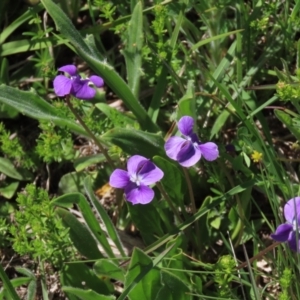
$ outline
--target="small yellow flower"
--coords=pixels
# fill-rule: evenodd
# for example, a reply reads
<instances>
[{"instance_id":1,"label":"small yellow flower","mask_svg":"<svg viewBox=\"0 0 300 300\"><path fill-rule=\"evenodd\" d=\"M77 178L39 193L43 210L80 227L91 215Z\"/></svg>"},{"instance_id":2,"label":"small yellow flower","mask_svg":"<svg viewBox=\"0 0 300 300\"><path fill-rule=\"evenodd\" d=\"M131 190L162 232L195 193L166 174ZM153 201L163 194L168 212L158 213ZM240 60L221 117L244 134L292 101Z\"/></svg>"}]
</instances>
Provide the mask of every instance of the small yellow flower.
<instances>
[{"instance_id":1,"label":"small yellow flower","mask_svg":"<svg viewBox=\"0 0 300 300\"><path fill-rule=\"evenodd\" d=\"M258 163L262 161L263 154L255 150L254 150L252 154L251 155L251 159L254 161L252 162Z\"/></svg>"}]
</instances>

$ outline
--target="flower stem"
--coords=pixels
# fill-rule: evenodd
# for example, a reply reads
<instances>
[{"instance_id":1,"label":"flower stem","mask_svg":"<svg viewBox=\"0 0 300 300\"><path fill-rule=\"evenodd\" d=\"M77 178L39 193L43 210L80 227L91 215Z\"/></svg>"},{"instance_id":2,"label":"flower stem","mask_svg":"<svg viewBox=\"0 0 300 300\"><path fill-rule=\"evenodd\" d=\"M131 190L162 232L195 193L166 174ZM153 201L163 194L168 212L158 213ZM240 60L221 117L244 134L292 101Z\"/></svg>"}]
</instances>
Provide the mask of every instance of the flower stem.
<instances>
[{"instance_id":1,"label":"flower stem","mask_svg":"<svg viewBox=\"0 0 300 300\"><path fill-rule=\"evenodd\" d=\"M179 213L173 204L172 201L164 189L160 182L157 182L156 185L165 199L168 203L170 207L173 211L177 218L180 223L183 223L183 221Z\"/></svg>"},{"instance_id":2,"label":"flower stem","mask_svg":"<svg viewBox=\"0 0 300 300\"><path fill-rule=\"evenodd\" d=\"M196 214L197 210L196 206L195 201L194 195L191 182L188 171L187 170L185 167L182 168L183 170L186 182L188 187L189 195L191 203L191 207L193 215L194 214ZM196 239L195 243L198 247L200 244L200 232L198 219L195 223L196 233ZM198 250L200 250L199 248Z\"/></svg>"},{"instance_id":3,"label":"flower stem","mask_svg":"<svg viewBox=\"0 0 300 300\"><path fill-rule=\"evenodd\" d=\"M70 100L70 96L68 94L66 97L66 102L69 108L74 115L77 119L80 124L85 130L89 135L98 147L105 157L107 161L113 169L115 168L113 160L110 157L107 152L107 151L102 145L96 137L88 127L80 116L76 111L73 106Z\"/></svg>"},{"instance_id":4,"label":"flower stem","mask_svg":"<svg viewBox=\"0 0 300 300\"><path fill-rule=\"evenodd\" d=\"M194 195L190 179L189 175L186 168L182 167L184 168L182 168L184 173L188 188L189 194L190 199L192 208L192 212L194 215L197 211L195 203Z\"/></svg>"}]
</instances>

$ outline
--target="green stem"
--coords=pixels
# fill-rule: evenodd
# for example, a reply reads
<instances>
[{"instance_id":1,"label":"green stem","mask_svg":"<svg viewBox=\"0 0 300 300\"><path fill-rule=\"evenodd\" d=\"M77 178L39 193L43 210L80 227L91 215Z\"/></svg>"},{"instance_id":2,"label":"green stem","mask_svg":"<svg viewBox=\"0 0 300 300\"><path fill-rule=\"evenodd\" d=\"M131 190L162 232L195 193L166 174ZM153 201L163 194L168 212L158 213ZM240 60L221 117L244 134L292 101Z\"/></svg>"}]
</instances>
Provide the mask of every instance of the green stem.
<instances>
[{"instance_id":1,"label":"green stem","mask_svg":"<svg viewBox=\"0 0 300 300\"><path fill-rule=\"evenodd\" d=\"M232 239L236 240L234 247L235 249L239 244L240 246L240 242L244 233L244 229L245 217L243 208L241 200L238 194L235 195L235 196L238 209L237 209L239 217L239 220L236 227L231 236ZM222 161L218 160L218 163L221 169L222 169L222 173L224 173L228 180L232 188L236 187L235 186L233 179L227 170ZM237 235L237 239L236 237Z\"/></svg>"},{"instance_id":2,"label":"green stem","mask_svg":"<svg viewBox=\"0 0 300 300\"><path fill-rule=\"evenodd\" d=\"M188 171L187 170L185 167L182 167L187 185L188 186L189 196L190 197L192 213L195 215L197 211L193 190L191 182ZM200 252L200 231L198 219L195 223L196 234L196 238L194 243L195 245L198 249Z\"/></svg>"},{"instance_id":3,"label":"green stem","mask_svg":"<svg viewBox=\"0 0 300 300\"><path fill-rule=\"evenodd\" d=\"M105 157L106 159L113 169L115 168L113 160L110 157L107 152L107 151L102 145L96 137L88 127L80 116L76 111L73 106L70 100L70 96L68 94L66 97L66 102L71 111L77 119L78 120L80 124L85 130L93 140Z\"/></svg>"},{"instance_id":4,"label":"green stem","mask_svg":"<svg viewBox=\"0 0 300 300\"><path fill-rule=\"evenodd\" d=\"M4 286L8 292L12 300L20 300L20 299L13 286L6 274L2 265L1 263L0 265L0 277L2 280Z\"/></svg>"},{"instance_id":5,"label":"green stem","mask_svg":"<svg viewBox=\"0 0 300 300\"><path fill-rule=\"evenodd\" d=\"M172 200L170 198L166 192L161 184L162 183L157 182L156 185L165 199L168 203L170 207L173 211L177 218L180 223L183 223L183 221L179 213L173 204Z\"/></svg>"},{"instance_id":6,"label":"green stem","mask_svg":"<svg viewBox=\"0 0 300 300\"><path fill-rule=\"evenodd\" d=\"M182 168L184 173L188 188L190 200L191 202L192 213L195 214L197 211L195 203L194 195L193 191L192 186L189 175L186 168L182 167L184 168Z\"/></svg>"}]
</instances>

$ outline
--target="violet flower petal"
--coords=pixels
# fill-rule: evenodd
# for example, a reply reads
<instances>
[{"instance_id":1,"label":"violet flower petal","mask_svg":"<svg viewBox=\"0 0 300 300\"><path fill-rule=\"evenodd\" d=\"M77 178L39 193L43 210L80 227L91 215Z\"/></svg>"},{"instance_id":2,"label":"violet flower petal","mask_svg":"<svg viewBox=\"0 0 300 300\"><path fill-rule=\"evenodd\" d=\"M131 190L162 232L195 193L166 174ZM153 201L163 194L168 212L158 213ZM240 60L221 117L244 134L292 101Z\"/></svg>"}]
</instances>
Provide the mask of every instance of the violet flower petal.
<instances>
[{"instance_id":1,"label":"violet flower petal","mask_svg":"<svg viewBox=\"0 0 300 300\"><path fill-rule=\"evenodd\" d=\"M138 173L141 179L140 179L142 184L146 185L150 185L153 184L161 179L164 175L163 171L150 161L146 161L141 169Z\"/></svg>"},{"instance_id":2,"label":"violet flower petal","mask_svg":"<svg viewBox=\"0 0 300 300\"><path fill-rule=\"evenodd\" d=\"M126 199L134 205L137 204L147 204L153 200L154 196L154 191L150 188L148 186L142 185L138 186L134 183L130 183L125 189L125 195Z\"/></svg>"},{"instance_id":3,"label":"violet flower petal","mask_svg":"<svg viewBox=\"0 0 300 300\"><path fill-rule=\"evenodd\" d=\"M180 137L174 136L175 137L170 137L167 141L164 146L167 156L174 160L177 160L177 157L179 152L183 146L186 141L186 140Z\"/></svg>"},{"instance_id":4,"label":"violet flower petal","mask_svg":"<svg viewBox=\"0 0 300 300\"><path fill-rule=\"evenodd\" d=\"M215 143L211 142L206 142L208 143L201 144L200 143L199 148L204 158L209 161L212 161L218 158L219 154L218 147Z\"/></svg>"},{"instance_id":5,"label":"violet flower petal","mask_svg":"<svg viewBox=\"0 0 300 300\"><path fill-rule=\"evenodd\" d=\"M178 128L181 133L186 136L190 136L193 132L194 120L192 117L188 116L183 116L178 122Z\"/></svg>"},{"instance_id":6,"label":"violet flower petal","mask_svg":"<svg viewBox=\"0 0 300 300\"><path fill-rule=\"evenodd\" d=\"M126 171L119 169L115 169L117 170L114 170L110 177L109 183L110 185L111 186L115 188L126 188L126 186L130 184L130 179L128 174Z\"/></svg>"},{"instance_id":7,"label":"violet flower petal","mask_svg":"<svg viewBox=\"0 0 300 300\"><path fill-rule=\"evenodd\" d=\"M94 98L95 94L96 94L96 90L88 85L89 80L80 80L80 83L78 80L74 80L73 83L73 93L75 97L80 99L87 100Z\"/></svg>"},{"instance_id":8,"label":"violet flower petal","mask_svg":"<svg viewBox=\"0 0 300 300\"><path fill-rule=\"evenodd\" d=\"M185 167L190 167L194 165L200 160L201 156L201 151L190 142L186 142L186 144L182 147L177 156L177 161L178 159L179 164Z\"/></svg>"},{"instance_id":9,"label":"violet flower petal","mask_svg":"<svg viewBox=\"0 0 300 300\"><path fill-rule=\"evenodd\" d=\"M90 76L89 79L95 86L99 88L102 87L103 87L104 83L104 81L101 77L94 75L92 76Z\"/></svg>"},{"instance_id":10,"label":"violet flower petal","mask_svg":"<svg viewBox=\"0 0 300 300\"><path fill-rule=\"evenodd\" d=\"M77 70L76 66L72 65L65 65L67 66L63 66L58 69L59 71L68 73L71 76L76 76L77 74Z\"/></svg>"},{"instance_id":11,"label":"violet flower petal","mask_svg":"<svg viewBox=\"0 0 300 300\"><path fill-rule=\"evenodd\" d=\"M278 226L275 233L273 234L271 234L272 239L273 239L279 242L284 242L288 241L290 235L293 229L293 226L290 224L285 223Z\"/></svg>"},{"instance_id":12,"label":"violet flower petal","mask_svg":"<svg viewBox=\"0 0 300 300\"><path fill-rule=\"evenodd\" d=\"M129 176L136 175L141 167L142 167L142 164L147 162L149 160L144 157L139 155L134 155L129 158L127 162L127 168Z\"/></svg>"},{"instance_id":13,"label":"violet flower petal","mask_svg":"<svg viewBox=\"0 0 300 300\"><path fill-rule=\"evenodd\" d=\"M292 231L290 235L288 240L288 244L289 246L293 251L300 252L300 236L298 233L298 239L296 233L296 232Z\"/></svg>"},{"instance_id":14,"label":"violet flower petal","mask_svg":"<svg viewBox=\"0 0 300 300\"><path fill-rule=\"evenodd\" d=\"M66 95L70 94L72 87L72 80L67 77L63 75L59 75L57 76L56 76L53 82L53 86L55 94L60 97L66 96Z\"/></svg>"},{"instance_id":15,"label":"violet flower petal","mask_svg":"<svg viewBox=\"0 0 300 300\"><path fill-rule=\"evenodd\" d=\"M284 213L285 219L286 219L288 223L292 223L294 219L294 217L300 213L300 197L296 197L291 199L285 204L284 209ZM296 208L296 213L295 211ZM299 225L300 227L300 224Z\"/></svg>"}]
</instances>

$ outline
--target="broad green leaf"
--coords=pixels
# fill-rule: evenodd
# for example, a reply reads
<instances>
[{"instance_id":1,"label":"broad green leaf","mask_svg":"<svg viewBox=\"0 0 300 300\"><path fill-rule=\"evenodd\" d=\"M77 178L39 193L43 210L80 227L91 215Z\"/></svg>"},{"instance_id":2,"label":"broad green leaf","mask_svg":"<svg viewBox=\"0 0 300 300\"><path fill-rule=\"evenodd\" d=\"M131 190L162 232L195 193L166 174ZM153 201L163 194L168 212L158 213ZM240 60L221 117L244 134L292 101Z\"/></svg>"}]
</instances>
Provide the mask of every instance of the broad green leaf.
<instances>
[{"instance_id":1,"label":"broad green leaf","mask_svg":"<svg viewBox=\"0 0 300 300\"><path fill-rule=\"evenodd\" d=\"M18 90L18 89L4 85L0 85L0 102L4 103L13 108L17 110L21 113L38 120L43 120L52 122L56 125L60 126L64 126L75 132L83 135L88 137L88 135L81 126L77 125L75 121L66 119L65 117L60 114L59 110L41 98L36 94L32 92Z\"/></svg>"},{"instance_id":2,"label":"broad green leaf","mask_svg":"<svg viewBox=\"0 0 300 300\"><path fill-rule=\"evenodd\" d=\"M134 114L143 129L154 132L158 131L157 125L151 120L146 111L138 101L126 83L106 61L102 61L98 58L101 56L96 54L94 50L90 48L76 29L69 18L65 14L52 0L40 0L54 21L58 30L70 41L75 48L79 56L98 74L103 77L105 82L124 103Z\"/></svg>"},{"instance_id":3,"label":"broad green leaf","mask_svg":"<svg viewBox=\"0 0 300 300\"><path fill-rule=\"evenodd\" d=\"M110 296L113 292L113 287L109 280L104 280L100 278L96 275L92 269L82 262L65 263L60 273L61 283L63 287L68 287L89 290L91 290L98 294L103 295ZM69 300L82 299L76 295L65 290Z\"/></svg>"},{"instance_id":4,"label":"broad green leaf","mask_svg":"<svg viewBox=\"0 0 300 300\"><path fill-rule=\"evenodd\" d=\"M99 294L92 290L86 290L72 287L68 287L64 286L62 288L63 291L68 293L74 295L80 299L85 300L114 300L117 298L114 296L108 296Z\"/></svg>"},{"instance_id":5,"label":"broad green leaf","mask_svg":"<svg viewBox=\"0 0 300 300\"><path fill-rule=\"evenodd\" d=\"M121 148L125 152L131 155L138 154L145 156L150 158L155 155L159 155L165 158L164 146L164 142L163 138L159 135L138 130L131 129L115 128L102 135L103 140L105 140Z\"/></svg>"},{"instance_id":6,"label":"broad green leaf","mask_svg":"<svg viewBox=\"0 0 300 300\"><path fill-rule=\"evenodd\" d=\"M98 246L94 238L85 224L81 223L73 214L66 210L58 207L56 210L57 214L61 217L64 224L69 230L70 237L74 245L81 254L85 256L89 259L98 259L103 257L98 248Z\"/></svg>"},{"instance_id":7,"label":"broad green leaf","mask_svg":"<svg viewBox=\"0 0 300 300\"><path fill-rule=\"evenodd\" d=\"M22 274L32 279L32 280L36 280L36 276L35 275L32 271L27 268L21 267L17 267L15 268L17 272Z\"/></svg>"},{"instance_id":8,"label":"broad green leaf","mask_svg":"<svg viewBox=\"0 0 300 300\"><path fill-rule=\"evenodd\" d=\"M139 94L140 78L142 74L142 54L141 52L143 44L143 20L142 3L138 2L133 10L131 19L127 28L126 36L125 41L125 49L123 50L123 54L125 59L126 67L127 71L128 85L132 92L137 99Z\"/></svg>"},{"instance_id":9,"label":"broad green leaf","mask_svg":"<svg viewBox=\"0 0 300 300\"><path fill-rule=\"evenodd\" d=\"M62 176L59 183L58 192L61 194L79 192L83 192L83 181L86 176L87 175L83 172L70 172L72 173L68 173Z\"/></svg>"},{"instance_id":10,"label":"broad green leaf","mask_svg":"<svg viewBox=\"0 0 300 300\"><path fill-rule=\"evenodd\" d=\"M84 186L85 192L87 195L92 205L95 210L95 212L102 221L106 228L108 234L112 241L113 241L120 252L122 256L126 256L122 245L118 234L115 227L112 222L110 218L105 210L99 202L97 198L96 198L92 188L92 184L91 179L90 177L86 177L84 181Z\"/></svg>"},{"instance_id":11,"label":"broad green leaf","mask_svg":"<svg viewBox=\"0 0 300 300\"><path fill-rule=\"evenodd\" d=\"M180 300L184 299L187 300L192 299L192 296L187 293L191 292L187 286L180 279L173 275L169 272L165 271L161 271L161 281L163 285L163 286L159 291L155 299L156 300L164 299L165 300Z\"/></svg>"},{"instance_id":12,"label":"broad green leaf","mask_svg":"<svg viewBox=\"0 0 300 300\"><path fill-rule=\"evenodd\" d=\"M149 300L153 300L161 287L160 278L160 271L154 265L152 259L139 249L135 248L131 259L127 275L125 281L125 289L133 283L135 283L134 288L129 292L128 297L133 300L138 299ZM151 282L151 287L149 286L149 282ZM136 278L140 278L139 282Z\"/></svg>"},{"instance_id":13,"label":"broad green leaf","mask_svg":"<svg viewBox=\"0 0 300 300\"><path fill-rule=\"evenodd\" d=\"M133 253L128 271L125 282L125 289L118 299L119 300L124 300L129 294L129 298L133 300L138 299L148 299L150 300L155 299L158 291L161 287L158 276L159 271L157 266L162 260L173 248L175 244L173 244L161 253L156 256L152 261L141 249L135 248ZM149 282L151 282L151 287L149 290ZM144 297L140 298L139 295L144 295Z\"/></svg>"},{"instance_id":14,"label":"broad green leaf","mask_svg":"<svg viewBox=\"0 0 300 300\"><path fill-rule=\"evenodd\" d=\"M163 236L164 234L162 227L160 218L157 210L153 201L146 205L133 205L128 202L128 207L132 220L135 225L139 230L142 237L146 245L148 245L156 240L158 236Z\"/></svg>"},{"instance_id":15,"label":"broad green leaf","mask_svg":"<svg viewBox=\"0 0 300 300\"><path fill-rule=\"evenodd\" d=\"M94 265L94 270L97 276L102 277L102 276L117 280L123 282L124 282L124 271L113 262L111 260L105 259L99 259Z\"/></svg>"},{"instance_id":16,"label":"broad green leaf","mask_svg":"<svg viewBox=\"0 0 300 300\"><path fill-rule=\"evenodd\" d=\"M27 300L34 300L36 299L37 289L37 281L35 280L30 280L32 281L28 284L27 289Z\"/></svg>"},{"instance_id":17,"label":"broad green leaf","mask_svg":"<svg viewBox=\"0 0 300 300\"><path fill-rule=\"evenodd\" d=\"M81 157L80 157L74 160L74 167L77 173L78 172L82 171L86 168L92 165L105 161L105 156L102 154L97 154L93 155Z\"/></svg>"},{"instance_id":18,"label":"broad green leaf","mask_svg":"<svg viewBox=\"0 0 300 300\"><path fill-rule=\"evenodd\" d=\"M27 170L23 169L16 169L11 161L5 158L1 157L0 158L0 172L6 175L11 178L17 179L23 181L29 181L33 179L33 175Z\"/></svg>"},{"instance_id":19,"label":"broad green leaf","mask_svg":"<svg viewBox=\"0 0 300 300\"><path fill-rule=\"evenodd\" d=\"M295 126L294 121L293 123L293 118L288 114L280 110L274 110L274 112L276 116L282 123L286 125L286 126L290 131L297 139L298 140L300 140L300 128Z\"/></svg>"},{"instance_id":20,"label":"broad green leaf","mask_svg":"<svg viewBox=\"0 0 300 300\"><path fill-rule=\"evenodd\" d=\"M6 186L0 187L0 196L2 196L7 199L11 199L15 194L19 186L19 182L18 181L16 182L12 182L7 184Z\"/></svg>"},{"instance_id":21,"label":"broad green leaf","mask_svg":"<svg viewBox=\"0 0 300 300\"><path fill-rule=\"evenodd\" d=\"M106 253L110 257L114 257L114 254L107 240L105 232L102 229L92 210L88 201L85 196L80 193L72 193L70 194L66 194L62 196L51 201L52 204L56 205L60 205L60 202L64 208L65 207L72 203L77 205L82 215L85 220L89 230L101 245Z\"/></svg>"}]
</instances>

